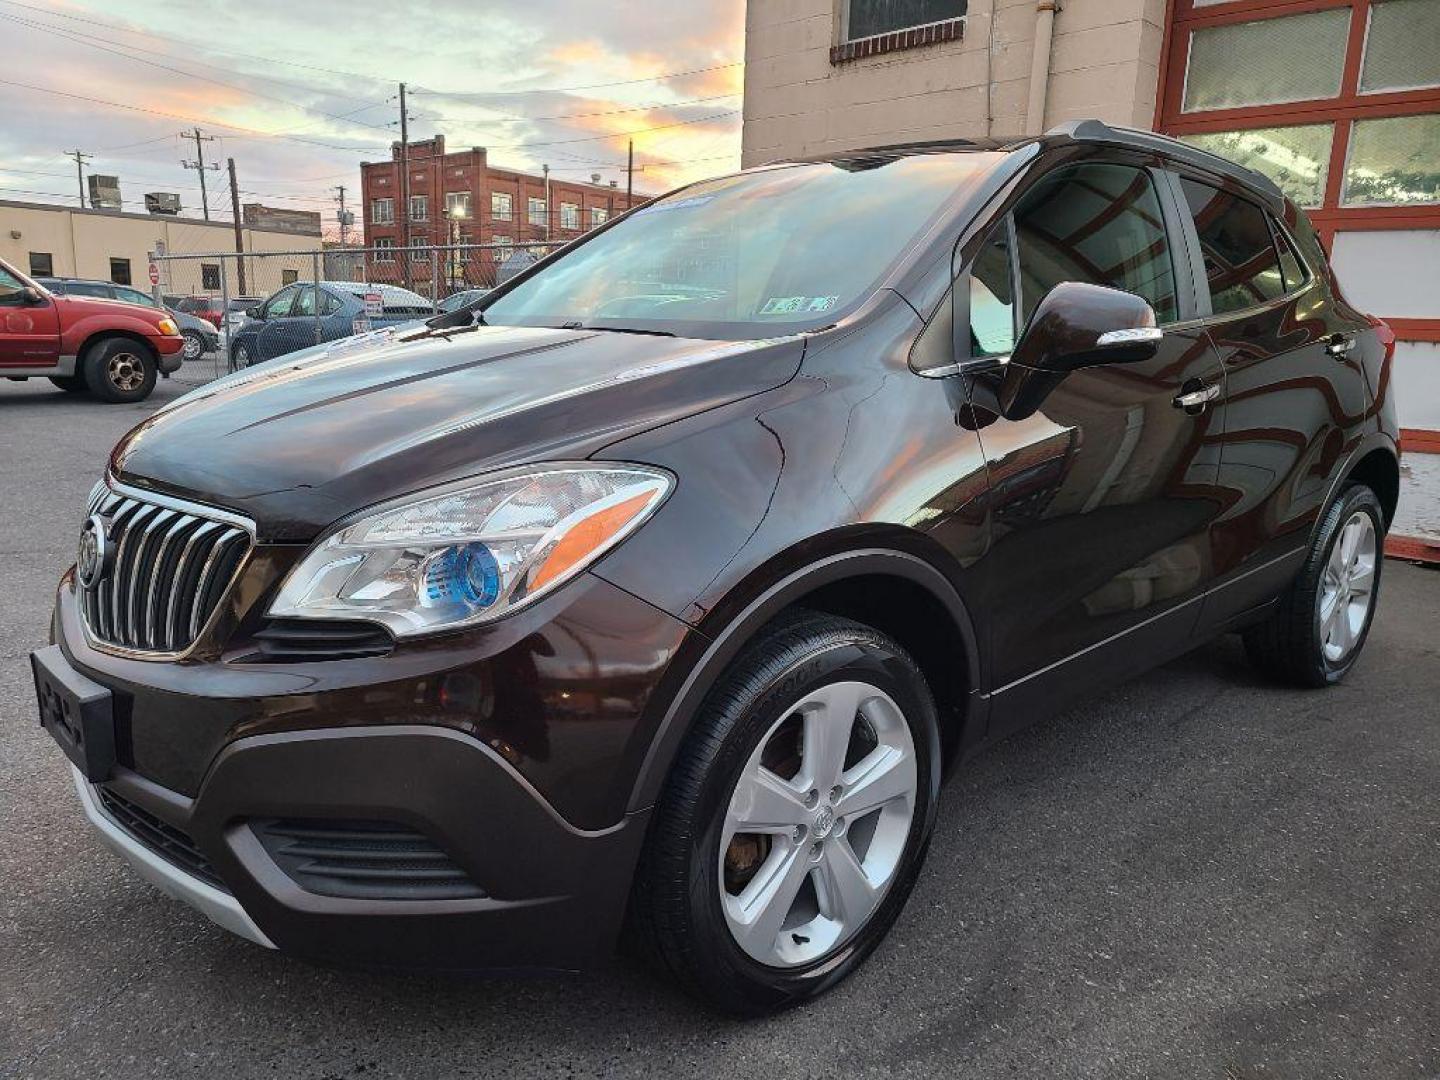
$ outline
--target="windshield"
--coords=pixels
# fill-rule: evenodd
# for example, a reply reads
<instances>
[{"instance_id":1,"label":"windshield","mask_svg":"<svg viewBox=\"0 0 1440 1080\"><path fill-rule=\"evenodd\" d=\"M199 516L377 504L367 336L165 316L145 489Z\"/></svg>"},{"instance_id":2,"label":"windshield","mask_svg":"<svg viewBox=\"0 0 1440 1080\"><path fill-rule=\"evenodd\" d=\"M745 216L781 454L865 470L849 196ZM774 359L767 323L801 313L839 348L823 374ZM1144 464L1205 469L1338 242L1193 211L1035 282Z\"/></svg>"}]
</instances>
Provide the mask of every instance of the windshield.
<instances>
[{"instance_id":1,"label":"windshield","mask_svg":"<svg viewBox=\"0 0 1440 1080\"><path fill-rule=\"evenodd\" d=\"M754 338L788 334L826 326L867 297L951 201L1004 155L988 153L945 153L876 161L805 164L723 178L694 185L639 210L552 263L484 308L485 321L493 325L571 326L648 331L709 338Z\"/></svg>"}]
</instances>

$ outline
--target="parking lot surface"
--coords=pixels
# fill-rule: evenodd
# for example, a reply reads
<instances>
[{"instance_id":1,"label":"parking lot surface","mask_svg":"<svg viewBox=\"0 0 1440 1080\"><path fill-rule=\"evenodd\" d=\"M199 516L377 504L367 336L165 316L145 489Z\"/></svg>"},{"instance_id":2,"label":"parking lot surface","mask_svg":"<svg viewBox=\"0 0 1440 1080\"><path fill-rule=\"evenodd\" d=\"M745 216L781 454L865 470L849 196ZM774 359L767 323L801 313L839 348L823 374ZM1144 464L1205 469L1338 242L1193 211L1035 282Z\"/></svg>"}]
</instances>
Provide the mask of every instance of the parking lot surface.
<instances>
[{"instance_id":1,"label":"parking lot surface","mask_svg":"<svg viewBox=\"0 0 1440 1080\"><path fill-rule=\"evenodd\" d=\"M0 1077L279 1077L283 1078L693 1076L1227 1077L1423 1077L1440 1075L1440 572L1389 562L1370 646L1346 685L1321 693L1285 691L1257 681L1235 640L1224 640L1011 739L960 770L947 787L926 872L896 930L856 978L811 1007L760 1022L737 1022L703 1011L628 961L585 976L473 979L381 975L318 968L238 941L144 884L88 834L61 753L38 727L26 653L44 643L54 582L72 558L84 500L116 438L187 387L172 379L142 406L106 406L61 394L42 381L0 384Z\"/></svg>"}]
</instances>

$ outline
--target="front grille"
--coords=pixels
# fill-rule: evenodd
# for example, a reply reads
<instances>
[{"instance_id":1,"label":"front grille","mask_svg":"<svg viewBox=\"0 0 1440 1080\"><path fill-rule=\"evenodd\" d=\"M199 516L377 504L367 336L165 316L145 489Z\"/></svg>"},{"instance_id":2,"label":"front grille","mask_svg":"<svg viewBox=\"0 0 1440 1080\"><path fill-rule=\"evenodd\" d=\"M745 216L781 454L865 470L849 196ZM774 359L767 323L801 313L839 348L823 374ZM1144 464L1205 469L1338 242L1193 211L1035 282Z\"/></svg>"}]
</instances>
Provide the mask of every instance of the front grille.
<instances>
[{"instance_id":1,"label":"front grille","mask_svg":"<svg viewBox=\"0 0 1440 1080\"><path fill-rule=\"evenodd\" d=\"M117 824L139 842L171 863L223 891L230 891L188 834L105 787L97 787L96 791L103 808Z\"/></svg>"},{"instance_id":2,"label":"front grille","mask_svg":"<svg viewBox=\"0 0 1440 1080\"><path fill-rule=\"evenodd\" d=\"M251 829L280 868L301 887L315 894L347 898L402 900L437 900L483 898L486 894L449 855L425 835L393 822L266 819L251 821Z\"/></svg>"},{"instance_id":3,"label":"front grille","mask_svg":"<svg viewBox=\"0 0 1440 1080\"><path fill-rule=\"evenodd\" d=\"M79 588L81 613L91 637L101 643L142 652L177 654L189 649L213 616L251 545L250 533L235 522L204 516L201 507L194 512L101 487L89 510L106 520L106 539L114 552L112 564L94 589Z\"/></svg>"}]
</instances>

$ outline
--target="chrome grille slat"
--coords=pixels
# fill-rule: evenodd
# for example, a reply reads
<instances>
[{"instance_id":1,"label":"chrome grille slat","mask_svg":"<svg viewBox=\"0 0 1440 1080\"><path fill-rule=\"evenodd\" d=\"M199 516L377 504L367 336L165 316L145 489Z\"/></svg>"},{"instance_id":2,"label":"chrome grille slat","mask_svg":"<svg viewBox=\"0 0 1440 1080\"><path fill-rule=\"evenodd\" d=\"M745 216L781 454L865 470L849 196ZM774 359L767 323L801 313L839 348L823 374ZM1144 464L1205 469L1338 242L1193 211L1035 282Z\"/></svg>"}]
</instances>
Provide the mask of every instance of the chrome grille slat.
<instances>
[{"instance_id":1,"label":"chrome grille slat","mask_svg":"<svg viewBox=\"0 0 1440 1080\"><path fill-rule=\"evenodd\" d=\"M223 528L219 522L204 521L187 540L175 568L173 585L167 607L166 621L167 633L167 648L175 649L180 647L178 643L188 640L189 620L188 612L181 612L180 601L187 575L196 560L202 558L208 549L202 544L204 538Z\"/></svg>"},{"instance_id":2,"label":"chrome grille slat","mask_svg":"<svg viewBox=\"0 0 1440 1080\"><path fill-rule=\"evenodd\" d=\"M206 594L212 583L212 578L221 563L221 557L236 541L245 539L245 534L236 528L226 531L214 545L197 581L190 619L189 634L192 639L198 636L203 616L208 617L204 603Z\"/></svg>"},{"instance_id":3,"label":"chrome grille slat","mask_svg":"<svg viewBox=\"0 0 1440 1080\"><path fill-rule=\"evenodd\" d=\"M178 656L188 651L219 609L253 543L253 526L230 514L117 485L112 480L108 494L97 489L89 501L89 511L104 516L115 554L109 571L93 591L77 585L79 613L91 642L143 657Z\"/></svg>"}]
</instances>

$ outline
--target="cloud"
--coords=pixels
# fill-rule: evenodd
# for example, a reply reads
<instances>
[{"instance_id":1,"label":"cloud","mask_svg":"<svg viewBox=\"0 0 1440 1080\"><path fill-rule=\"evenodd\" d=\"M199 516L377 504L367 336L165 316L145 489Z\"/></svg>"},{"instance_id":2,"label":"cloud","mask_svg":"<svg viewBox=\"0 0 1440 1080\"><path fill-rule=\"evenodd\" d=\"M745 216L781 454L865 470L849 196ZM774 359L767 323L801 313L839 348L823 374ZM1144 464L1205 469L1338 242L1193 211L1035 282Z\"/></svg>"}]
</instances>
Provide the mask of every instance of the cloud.
<instances>
[{"instance_id":1,"label":"cloud","mask_svg":"<svg viewBox=\"0 0 1440 1080\"><path fill-rule=\"evenodd\" d=\"M236 159L244 200L331 211L334 186L345 182L358 197L359 161L388 157L396 113L395 84L403 78L411 87L412 138L443 132L452 146L485 145L498 165L531 169L548 162L557 171L622 179L626 146L634 133L642 189L656 190L738 166L741 67L745 0L651 0L615 5L576 0L527 0L526 4L432 0L395 7L335 0L251 0L239 17L229 0L192 0L178 24L172 0L120 0L107 4L0 0L0 79L28 86L6 85L7 119L0 131L0 197L59 201L75 190L74 170L63 152L78 147L94 155L92 170L120 175L125 196L137 204L145 190L179 191L188 208L199 204L196 174L179 166L195 149L175 137L197 123L217 141L206 145L207 160ZM707 68L680 78L634 81Z\"/></svg>"}]
</instances>

